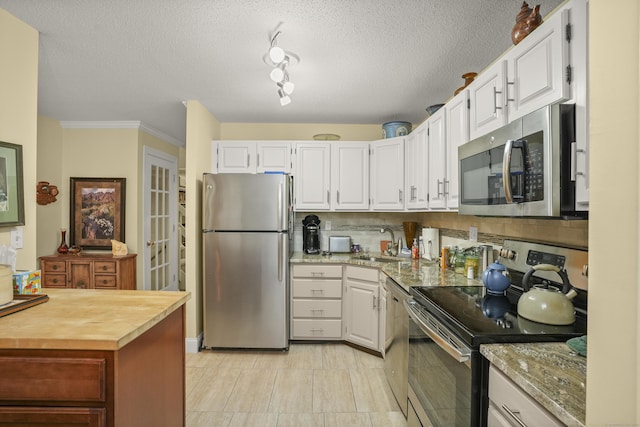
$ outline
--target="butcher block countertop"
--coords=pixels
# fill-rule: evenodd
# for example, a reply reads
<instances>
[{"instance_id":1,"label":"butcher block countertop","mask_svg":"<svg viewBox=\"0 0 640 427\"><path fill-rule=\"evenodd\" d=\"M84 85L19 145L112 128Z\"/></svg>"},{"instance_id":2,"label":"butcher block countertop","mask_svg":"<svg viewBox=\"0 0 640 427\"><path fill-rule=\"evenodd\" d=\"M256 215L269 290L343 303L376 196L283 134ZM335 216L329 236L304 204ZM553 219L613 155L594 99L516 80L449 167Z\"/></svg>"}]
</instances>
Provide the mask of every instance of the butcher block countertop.
<instances>
[{"instance_id":1,"label":"butcher block countertop","mask_svg":"<svg viewBox=\"0 0 640 427\"><path fill-rule=\"evenodd\" d=\"M191 297L189 292L121 290L65 289L55 289L47 288L43 291L50 299L46 302L0 318L0 349L53 349L76 350L116 350L120 349L153 327L185 303Z\"/></svg>"}]
</instances>

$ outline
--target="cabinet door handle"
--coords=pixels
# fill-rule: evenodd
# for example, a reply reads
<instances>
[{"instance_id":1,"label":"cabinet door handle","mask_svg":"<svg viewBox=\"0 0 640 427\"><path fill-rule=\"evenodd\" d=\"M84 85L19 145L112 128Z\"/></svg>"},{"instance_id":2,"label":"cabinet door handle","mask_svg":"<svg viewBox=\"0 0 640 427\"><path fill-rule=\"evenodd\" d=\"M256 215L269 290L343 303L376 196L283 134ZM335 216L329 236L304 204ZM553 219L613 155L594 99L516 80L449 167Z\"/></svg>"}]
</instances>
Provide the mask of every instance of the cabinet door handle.
<instances>
[{"instance_id":1,"label":"cabinet door handle","mask_svg":"<svg viewBox=\"0 0 640 427\"><path fill-rule=\"evenodd\" d=\"M439 181L441 180L437 179L437 195L438 197L442 195L444 195L444 181ZM443 190L441 193L440 188L440 187L442 183Z\"/></svg>"},{"instance_id":2,"label":"cabinet door handle","mask_svg":"<svg viewBox=\"0 0 640 427\"><path fill-rule=\"evenodd\" d=\"M327 204L330 204L330 192L331 191L327 190Z\"/></svg>"},{"instance_id":3,"label":"cabinet door handle","mask_svg":"<svg viewBox=\"0 0 640 427\"><path fill-rule=\"evenodd\" d=\"M340 197L339 190L337 190L336 193L336 200L337 204L340 204Z\"/></svg>"},{"instance_id":4,"label":"cabinet door handle","mask_svg":"<svg viewBox=\"0 0 640 427\"><path fill-rule=\"evenodd\" d=\"M250 156L248 153L247 158L247 168L249 168L250 164Z\"/></svg>"},{"instance_id":5,"label":"cabinet door handle","mask_svg":"<svg viewBox=\"0 0 640 427\"><path fill-rule=\"evenodd\" d=\"M496 114L498 109L499 110L503 108L500 105L500 107L498 106L497 97L498 94L502 94L502 91L497 91L496 87L494 85L493 90L494 94L493 98L494 102L494 114Z\"/></svg>"},{"instance_id":6,"label":"cabinet door handle","mask_svg":"<svg viewBox=\"0 0 640 427\"><path fill-rule=\"evenodd\" d=\"M443 182L444 184L444 191L443 195L446 196L450 195L449 194L449 185L450 181L446 179L445 178Z\"/></svg>"},{"instance_id":7,"label":"cabinet door handle","mask_svg":"<svg viewBox=\"0 0 640 427\"><path fill-rule=\"evenodd\" d=\"M260 159L259 161L260 157L258 153L256 156L256 166L259 167L260 165Z\"/></svg>"},{"instance_id":8,"label":"cabinet door handle","mask_svg":"<svg viewBox=\"0 0 640 427\"><path fill-rule=\"evenodd\" d=\"M527 426L518 415L521 413L518 411L512 410L508 408L506 404L503 404L502 407L508 414L510 416L522 427L527 427Z\"/></svg>"},{"instance_id":9,"label":"cabinet door handle","mask_svg":"<svg viewBox=\"0 0 640 427\"><path fill-rule=\"evenodd\" d=\"M373 296L373 307L371 308L376 309L377 307L377 297L375 296Z\"/></svg>"},{"instance_id":10,"label":"cabinet door handle","mask_svg":"<svg viewBox=\"0 0 640 427\"><path fill-rule=\"evenodd\" d=\"M403 201L403 192L400 188L399 193L399 202L402 203Z\"/></svg>"}]
</instances>

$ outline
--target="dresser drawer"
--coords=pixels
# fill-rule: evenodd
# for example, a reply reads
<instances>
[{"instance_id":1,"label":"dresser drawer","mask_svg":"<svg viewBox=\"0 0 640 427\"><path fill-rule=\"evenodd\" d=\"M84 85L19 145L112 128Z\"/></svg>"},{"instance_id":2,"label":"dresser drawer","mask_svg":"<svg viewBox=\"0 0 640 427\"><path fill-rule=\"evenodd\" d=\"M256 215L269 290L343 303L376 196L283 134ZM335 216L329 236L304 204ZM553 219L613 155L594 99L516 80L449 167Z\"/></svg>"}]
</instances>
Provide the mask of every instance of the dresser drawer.
<instances>
[{"instance_id":1,"label":"dresser drawer","mask_svg":"<svg viewBox=\"0 0 640 427\"><path fill-rule=\"evenodd\" d=\"M317 299L305 300L295 299L293 302L292 313L293 317L299 318L299 317L322 318L341 318L342 314L342 300L323 300Z\"/></svg>"},{"instance_id":2,"label":"dresser drawer","mask_svg":"<svg viewBox=\"0 0 640 427\"><path fill-rule=\"evenodd\" d=\"M57 288L66 288L67 284L66 274L60 274L56 273L54 274L49 274L43 275L42 280L42 286L46 287Z\"/></svg>"},{"instance_id":3,"label":"dresser drawer","mask_svg":"<svg viewBox=\"0 0 640 427\"><path fill-rule=\"evenodd\" d=\"M329 339L327 338L340 339L342 336L341 320L322 320L300 319L294 319L292 322L292 339L301 338L307 338Z\"/></svg>"},{"instance_id":4,"label":"dresser drawer","mask_svg":"<svg viewBox=\"0 0 640 427\"><path fill-rule=\"evenodd\" d=\"M104 402L106 398L106 360L99 358L77 358L29 357L0 357L0 372L4 373L0 377L0 400L7 401L71 401Z\"/></svg>"},{"instance_id":5,"label":"dresser drawer","mask_svg":"<svg viewBox=\"0 0 640 427\"><path fill-rule=\"evenodd\" d=\"M342 280L331 279L327 280L303 279L292 279L292 294L293 298L341 298L342 294Z\"/></svg>"},{"instance_id":6,"label":"dresser drawer","mask_svg":"<svg viewBox=\"0 0 640 427\"><path fill-rule=\"evenodd\" d=\"M292 268L292 276L295 278L299 277L318 278L342 278L342 265L330 265L308 264L294 264Z\"/></svg>"},{"instance_id":7,"label":"dresser drawer","mask_svg":"<svg viewBox=\"0 0 640 427\"><path fill-rule=\"evenodd\" d=\"M64 261L46 261L43 268L44 272L49 273L63 273L63 275L66 271L66 262Z\"/></svg>"},{"instance_id":8,"label":"dresser drawer","mask_svg":"<svg viewBox=\"0 0 640 427\"><path fill-rule=\"evenodd\" d=\"M96 274L103 273L115 273L116 271L116 263L112 261L95 261L94 264L94 271Z\"/></svg>"},{"instance_id":9,"label":"dresser drawer","mask_svg":"<svg viewBox=\"0 0 640 427\"><path fill-rule=\"evenodd\" d=\"M111 289L116 289L117 285L117 279L115 275L94 275L94 287L97 289L101 288L106 289L104 288Z\"/></svg>"}]
</instances>

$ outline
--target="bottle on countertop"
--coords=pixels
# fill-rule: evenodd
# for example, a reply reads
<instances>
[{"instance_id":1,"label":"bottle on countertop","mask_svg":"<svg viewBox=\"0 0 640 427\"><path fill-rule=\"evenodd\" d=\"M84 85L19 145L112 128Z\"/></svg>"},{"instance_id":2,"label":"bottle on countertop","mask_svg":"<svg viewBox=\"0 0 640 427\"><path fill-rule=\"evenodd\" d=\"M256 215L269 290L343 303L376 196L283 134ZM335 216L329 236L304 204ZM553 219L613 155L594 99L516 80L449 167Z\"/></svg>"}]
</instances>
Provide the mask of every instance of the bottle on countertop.
<instances>
[{"instance_id":1,"label":"bottle on countertop","mask_svg":"<svg viewBox=\"0 0 640 427\"><path fill-rule=\"evenodd\" d=\"M413 241L411 249L411 258L414 259L419 259L420 255L419 249L418 242L416 238L414 238Z\"/></svg>"}]
</instances>

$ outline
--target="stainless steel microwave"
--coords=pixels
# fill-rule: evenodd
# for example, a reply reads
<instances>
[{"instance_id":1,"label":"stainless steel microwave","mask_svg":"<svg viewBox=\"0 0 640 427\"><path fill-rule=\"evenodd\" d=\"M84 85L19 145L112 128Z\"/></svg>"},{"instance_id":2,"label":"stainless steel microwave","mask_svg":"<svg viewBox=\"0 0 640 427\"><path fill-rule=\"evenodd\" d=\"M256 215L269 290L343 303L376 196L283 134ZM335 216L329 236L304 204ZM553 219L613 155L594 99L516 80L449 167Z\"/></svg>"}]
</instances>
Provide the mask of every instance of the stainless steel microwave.
<instances>
[{"instance_id":1,"label":"stainless steel microwave","mask_svg":"<svg viewBox=\"0 0 640 427\"><path fill-rule=\"evenodd\" d=\"M482 216L543 217L587 218L588 212L576 210L575 193L575 104L553 104L531 113L493 132L460 146L458 150L460 194L459 213Z\"/></svg>"}]
</instances>

